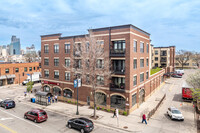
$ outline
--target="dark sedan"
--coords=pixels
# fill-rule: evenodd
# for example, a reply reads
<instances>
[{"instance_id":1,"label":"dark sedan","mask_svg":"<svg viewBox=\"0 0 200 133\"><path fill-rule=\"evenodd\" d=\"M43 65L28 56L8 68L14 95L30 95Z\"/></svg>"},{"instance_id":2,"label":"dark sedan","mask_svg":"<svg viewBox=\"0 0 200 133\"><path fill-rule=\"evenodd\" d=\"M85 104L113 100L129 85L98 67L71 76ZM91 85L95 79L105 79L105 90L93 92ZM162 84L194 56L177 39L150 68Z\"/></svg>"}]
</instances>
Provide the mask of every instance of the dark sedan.
<instances>
[{"instance_id":1,"label":"dark sedan","mask_svg":"<svg viewBox=\"0 0 200 133\"><path fill-rule=\"evenodd\" d=\"M14 101L10 99L8 99L0 101L0 106L6 108L4 109L13 108L15 107L15 102Z\"/></svg>"},{"instance_id":2,"label":"dark sedan","mask_svg":"<svg viewBox=\"0 0 200 133\"><path fill-rule=\"evenodd\" d=\"M93 130L94 126L92 121L86 118L74 118L69 120L67 125L69 128L73 128L77 129L81 131L81 133L91 132Z\"/></svg>"},{"instance_id":3,"label":"dark sedan","mask_svg":"<svg viewBox=\"0 0 200 133\"><path fill-rule=\"evenodd\" d=\"M170 76L177 78L181 78L183 77L179 75L175 73Z\"/></svg>"}]
</instances>

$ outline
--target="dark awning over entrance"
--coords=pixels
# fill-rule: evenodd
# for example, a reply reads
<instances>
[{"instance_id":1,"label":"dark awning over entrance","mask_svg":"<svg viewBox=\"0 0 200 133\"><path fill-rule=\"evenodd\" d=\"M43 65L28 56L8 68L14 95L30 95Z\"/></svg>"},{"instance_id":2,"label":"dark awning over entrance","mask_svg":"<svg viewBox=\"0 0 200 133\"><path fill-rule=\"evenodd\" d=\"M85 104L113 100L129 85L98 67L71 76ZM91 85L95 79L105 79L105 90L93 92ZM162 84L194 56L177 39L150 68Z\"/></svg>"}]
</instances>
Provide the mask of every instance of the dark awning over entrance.
<instances>
[{"instance_id":1,"label":"dark awning over entrance","mask_svg":"<svg viewBox=\"0 0 200 133\"><path fill-rule=\"evenodd\" d=\"M48 92L44 92L38 91L37 93L36 91L36 96L51 96L52 94Z\"/></svg>"}]
</instances>

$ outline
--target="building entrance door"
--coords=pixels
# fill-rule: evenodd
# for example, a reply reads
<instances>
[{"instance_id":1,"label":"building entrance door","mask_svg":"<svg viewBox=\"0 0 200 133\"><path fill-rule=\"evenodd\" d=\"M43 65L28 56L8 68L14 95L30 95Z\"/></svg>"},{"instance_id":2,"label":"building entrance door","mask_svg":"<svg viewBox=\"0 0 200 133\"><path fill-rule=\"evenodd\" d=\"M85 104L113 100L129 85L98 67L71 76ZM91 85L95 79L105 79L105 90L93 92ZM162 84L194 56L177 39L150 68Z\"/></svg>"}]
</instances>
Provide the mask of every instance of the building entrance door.
<instances>
[{"instance_id":1,"label":"building entrance door","mask_svg":"<svg viewBox=\"0 0 200 133\"><path fill-rule=\"evenodd\" d=\"M144 89L141 89L139 93L139 102L140 106L144 101L145 97L145 94Z\"/></svg>"},{"instance_id":2,"label":"building entrance door","mask_svg":"<svg viewBox=\"0 0 200 133\"><path fill-rule=\"evenodd\" d=\"M90 96L87 96L87 105L90 105Z\"/></svg>"}]
</instances>

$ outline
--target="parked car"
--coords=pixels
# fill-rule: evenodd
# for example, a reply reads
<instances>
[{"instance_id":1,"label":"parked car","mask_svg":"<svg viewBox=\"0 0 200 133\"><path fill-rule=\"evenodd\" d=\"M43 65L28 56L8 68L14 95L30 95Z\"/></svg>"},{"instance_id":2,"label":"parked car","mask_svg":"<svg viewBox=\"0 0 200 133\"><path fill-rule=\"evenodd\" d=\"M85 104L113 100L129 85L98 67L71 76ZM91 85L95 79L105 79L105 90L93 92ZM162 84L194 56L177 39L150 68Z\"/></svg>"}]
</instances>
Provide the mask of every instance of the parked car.
<instances>
[{"instance_id":1,"label":"parked car","mask_svg":"<svg viewBox=\"0 0 200 133\"><path fill-rule=\"evenodd\" d=\"M47 114L44 110L38 109L34 109L30 111L29 111L24 114L24 118L27 119L33 120L35 123L40 122L46 121L48 118Z\"/></svg>"},{"instance_id":2,"label":"parked car","mask_svg":"<svg viewBox=\"0 0 200 133\"><path fill-rule=\"evenodd\" d=\"M171 75L171 73L164 73L163 76L170 77Z\"/></svg>"},{"instance_id":3,"label":"parked car","mask_svg":"<svg viewBox=\"0 0 200 133\"><path fill-rule=\"evenodd\" d=\"M6 108L4 109L13 108L15 107L15 102L13 100L9 99L4 99L6 100L0 100L0 106Z\"/></svg>"},{"instance_id":4,"label":"parked car","mask_svg":"<svg viewBox=\"0 0 200 133\"><path fill-rule=\"evenodd\" d=\"M81 131L81 133L90 132L93 130L94 126L92 121L86 118L80 117L82 118L74 118L69 120L67 124L67 125L69 128L73 128L77 129Z\"/></svg>"},{"instance_id":5,"label":"parked car","mask_svg":"<svg viewBox=\"0 0 200 133\"><path fill-rule=\"evenodd\" d=\"M173 77L177 78L181 78L183 77L177 74L178 73L174 73L170 75Z\"/></svg>"},{"instance_id":6,"label":"parked car","mask_svg":"<svg viewBox=\"0 0 200 133\"><path fill-rule=\"evenodd\" d=\"M175 70L176 73L179 73L183 75L184 74L184 70Z\"/></svg>"},{"instance_id":7,"label":"parked car","mask_svg":"<svg viewBox=\"0 0 200 133\"><path fill-rule=\"evenodd\" d=\"M178 109L174 107L170 107L169 109L168 107L167 113L169 117L173 120L176 119L176 120L180 120L184 121L184 118L182 114Z\"/></svg>"}]
</instances>

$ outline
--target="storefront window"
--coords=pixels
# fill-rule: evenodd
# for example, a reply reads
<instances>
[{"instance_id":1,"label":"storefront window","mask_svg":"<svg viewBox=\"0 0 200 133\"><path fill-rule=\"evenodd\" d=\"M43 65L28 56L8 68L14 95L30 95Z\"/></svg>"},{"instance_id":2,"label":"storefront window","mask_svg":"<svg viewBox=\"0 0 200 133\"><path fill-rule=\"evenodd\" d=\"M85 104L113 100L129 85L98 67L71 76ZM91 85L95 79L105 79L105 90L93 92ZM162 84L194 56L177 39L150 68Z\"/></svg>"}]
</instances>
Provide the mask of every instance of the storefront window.
<instances>
[{"instance_id":1,"label":"storefront window","mask_svg":"<svg viewBox=\"0 0 200 133\"><path fill-rule=\"evenodd\" d=\"M123 109L124 111L125 107L125 98L121 97L123 96L118 95L114 95L112 96L111 97L111 107L116 108Z\"/></svg>"},{"instance_id":2,"label":"storefront window","mask_svg":"<svg viewBox=\"0 0 200 133\"><path fill-rule=\"evenodd\" d=\"M44 86L44 91L46 92L50 92L50 87L48 86Z\"/></svg>"},{"instance_id":3,"label":"storefront window","mask_svg":"<svg viewBox=\"0 0 200 133\"><path fill-rule=\"evenodd\" d=\"M65 89L63 92L63 96L68 98L72 98L72 91L68 89Z\"/></svg>"},{"instance_id":4,"label":"storefront window","mask_svg":"<svg viewBox=\"0 0 200 133\"><path fill-rule=\"evenodd\" d=\"M98 105L105 105L106 107L106 103L107 99L106 101L107 98L105 94L100 92L96 92L96 101Z\"/></svg>"},{"instance_id":5,"label":"storefront window","mask_svg":"<svg viewBox=\"0 0 200 133\"><path fill-rule=\"evenodd\" d=\"M56 95L61 96L61 92L60 88L56 87L54 87L53 90L53 95Z\"/></svg>"}]
</instances>

